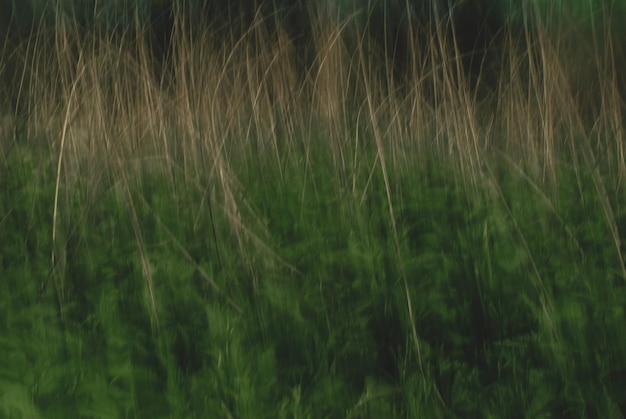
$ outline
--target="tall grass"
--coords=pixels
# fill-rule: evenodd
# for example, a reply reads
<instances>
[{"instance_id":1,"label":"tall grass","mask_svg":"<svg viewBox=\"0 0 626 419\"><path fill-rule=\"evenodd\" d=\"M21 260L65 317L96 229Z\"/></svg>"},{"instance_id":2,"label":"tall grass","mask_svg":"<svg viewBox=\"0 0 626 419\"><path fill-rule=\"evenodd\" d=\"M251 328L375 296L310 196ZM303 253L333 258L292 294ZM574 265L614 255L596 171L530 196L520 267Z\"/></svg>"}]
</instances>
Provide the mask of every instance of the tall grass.
<instances>
[{"instance_id":1,"label":"tall grass","mask_svg":"<svg viewBox=\"0 0 626 419\"><path fill-rule=\"evenodd\" d=\"M163 56L155 56L149 28L139 24L120 33L83 29L70 19L61 19L1 54L10 100L0 127L0 165L6 187L0 229L5 234L0 266L6 278L5 344L25 369L19 348L39 360L27 368L31 377L19 378L6 363L0 381L9 415L64 414L54 399L70 393L70 412L91 416L201 416L206 413L229 417L405 416L410 417L520 413L620 417L626 409L619 378L624 374L623 304L626 273L622 250L625 161L623 47L610 24L586 27L565 21L553 24L532 4L524 3L521 18L504 25L477 74L468 74L453 25L446 17L410 28L405 41L412 53L402 65L362 25L358 14L339 21L329 10L310 10L312 33L304 53L276 15L257 14L241 35L222 38L223 30L195 24L183 13L176 16L170 45ZM154 394L167 395L149 407ZM66 372L53 366L66 361ZM54 348L44 355L38 345Z\"/></svg>"},{"instance_id":2,"label":"tall grass","mask_svg":"<svg viewBox=\"0 0 626 419\"><path fill-rule=\"evenodd\" d=\"M335 143L355 128L354 119L367 130L380 130L389 153L413 158L418 152L402 153L404 147L420 148L434 141L438 150L453 157L449 160L470 171L478 169L483 150L523 149L529 161L542 165L545 174L554 170L554 153L559 141L592 135L610 141L600 149L598 158L615 162L617 173L622 169L620 142L611 140L621 131L620 75L616 66L622 54L609 26L582 33L564 23L557 30L545 25L541 16L527 5L524 11L526 26L504 25L495 51L484 64L496 78L478 81L478 86L469 86L451 23L443 19L431 24L429 32L417 27L407 35L413 51L400 77L394 73L392 52L376 51L380 46L355 24L354 16L338 23L329 16L315 16L310 48L315 52L313 62L304 70L299 64L299 54L286 30L274 23L274 17L258 14L243 36L216 45L211 27L192 28L181 13L176 21L171 46L162 60L153 56L148 29L140 26L113 37L103 32L91 33L65 19L36 33L4 60L18 63L13 79L14 95L28 120L28 138L68 131L68 167L95 154L116 160L112 155L146 159L146 152L197 173L206 159L201 150L216 158L254 143L280 161L279 130L285 138L287 150L294 150L298 130L331 129L334 159L342 154ZM478 95L479 88L490 89L491 95L486 98ZM60 146L60 138L50 140L50 146Z\"/></svg>"}]
</instances>

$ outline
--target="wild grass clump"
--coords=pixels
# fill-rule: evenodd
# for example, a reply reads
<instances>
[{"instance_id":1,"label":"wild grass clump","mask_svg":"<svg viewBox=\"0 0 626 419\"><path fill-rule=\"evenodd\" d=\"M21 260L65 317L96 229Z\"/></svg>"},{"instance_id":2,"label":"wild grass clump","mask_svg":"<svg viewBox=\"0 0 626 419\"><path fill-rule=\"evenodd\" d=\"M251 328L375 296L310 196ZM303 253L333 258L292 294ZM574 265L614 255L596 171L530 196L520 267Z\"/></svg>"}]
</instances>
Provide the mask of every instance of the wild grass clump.
<instances>
[{"instance_id":1,"label":"wild grass clump","mask_svg":"<svg viewBox=\"0 0 626 419\"><path fill-rule=\"evenodd\" d=\"M241 31L199 24L188 9L175 16L169 44L157 49L149 27L138 24L113 34L100 27L89 31L66 17L1 52L0 70L6 82L6 115L0 121L0 288L4 356L0 364L0 405L5 416L261 417L393 417L542 416L621 417L626 413L624 316L626 273L622 240L625 226L624 77L618 71L625 48L610 20L611 10L598 6L604 25L548 19L539 2L527 5L505 22L486 52L470 51L482 65L470 67L451 15L404 25L403 45L412 53L401 61L357 12L346 17L331 10L307 10L310 38L296 40L278 10L259 9Z\"/></svg>"}]
</instances>

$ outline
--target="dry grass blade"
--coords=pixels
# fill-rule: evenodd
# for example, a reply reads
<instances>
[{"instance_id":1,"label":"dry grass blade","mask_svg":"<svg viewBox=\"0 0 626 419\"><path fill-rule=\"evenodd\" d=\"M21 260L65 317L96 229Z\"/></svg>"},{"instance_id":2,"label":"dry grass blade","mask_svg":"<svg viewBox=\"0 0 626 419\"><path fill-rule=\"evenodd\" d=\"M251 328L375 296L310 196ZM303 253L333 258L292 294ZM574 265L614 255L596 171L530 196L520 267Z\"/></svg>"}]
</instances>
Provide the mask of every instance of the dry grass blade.
<instances>
[{"instance_id":1,"label":"dry grass blade","mask_svg":"<svg viewBox=\"0 0 626 419\"><path fill-rule=\"evenodd\" d=\"M147 302L149 306L150 318L153 327L160 333L160 328L156 300L154 294L154 288L152 272L152 268L146 248L136 210L134 204L129 181L122 181L122 186L130 220L140 257L142 269L142 274L145 281L145 288L147 296Z\"/></svg>"},{"instance_id":2,"label":"dry grass blade","mask_svg":"<svg viewBox=\"0 0 626 419\"><path fill-rule=\"evenodd\" d=\"M360 58L362 74L366 91L366 99L373 130L376 147L377 155L383 177L388 208L397 258L401 262L401 249L396 224L395 214L392 201L390 184L387 170L385 154L377 113L374 107L374 98L369 81L371 76L367 64L365 57ZM419 368L426 388L427 377L424 369L420 343L415 322L411 294L406 275L402 263L400 263L400 270L402 278L411 328L412 335L418 360ZM445 402L435 387L439 401L445 406Z\"/></svg>"},{"instance_id":3,"label":"dry grass blade","mask_svg":"<svg viewBox=\"0 0 626 419\"><path fill-rule=\"evenodd\" d=\"M53 273L56 269L58 255L57 254L59 245L57 242L58 219L59 196L60 186L62 181L61 174L65 149L65 144L73 108L76 91L76 87L84 71L84 67L79 56L78 66L79 70L77 76L72 85L71 91L68 97L60 140L58 157L57 162L52 221L52 240L51 263ZM60 301L64 301L64 283L61 279L60 288Z\"/></svg>"},{"instance_id":4,"label":"dry grass blade","mask_svg":"<svg viewBox=\"0 0 626 419\"><path fill-rule=\"evenodd\" d=\"M183 245L163 222L156 212L143 197L141 197L143 204L150 208L151 212L155 217L157 223L170 238L176 247L190 263L191 262L200 275L211 287L215 291L221 296L226 299L227 303L240 314L243 312L236 302L226 295L219 286L207 272L200 266Z\"/></svg>"},{"instance_id":5,"label":"dry grass blade","mask_svg":"<svg viewBox=\"0 0 626 419\"><path fill-rule=\"evenodd\" d=\"M533 275L536 280L534 284L542 309L545 320L553 336L557 343L560 341L557 327L554 320L555 309L552 303L548 289L536 263L525 236L522 229L519 224L506 200L504 193L496 180L495 175L492 170L488 168L489 173L494 180L492 183L497 194L500 199L503 206L510 219L526 253L530 260L533 271Z\"/></svg>"},{"instance_id":6,"label":"dry grass blade","mask_svg":"<svg viewBox=\"0 0 626 419\"><path fill-rule=\"evenodd\" d=\"M576 245L581 257L583 257L583 249L570 228L557 210L548 196L541 189L539 185L529 177L527 173L505 153L499 151L498 154L507 161L510 166L521 176L525 179L541 199L546 206L554 215L563 227L571 241Z\"/></svg>"}]
</instances>

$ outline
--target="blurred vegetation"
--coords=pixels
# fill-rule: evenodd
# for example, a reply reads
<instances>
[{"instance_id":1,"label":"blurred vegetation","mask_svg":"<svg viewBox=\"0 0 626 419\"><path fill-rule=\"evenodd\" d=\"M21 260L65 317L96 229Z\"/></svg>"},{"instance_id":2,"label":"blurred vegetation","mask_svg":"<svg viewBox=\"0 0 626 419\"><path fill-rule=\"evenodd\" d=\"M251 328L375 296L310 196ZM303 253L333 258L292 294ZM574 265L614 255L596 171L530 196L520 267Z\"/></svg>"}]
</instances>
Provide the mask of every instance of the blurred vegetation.
<instances>
[{"instance_id":1,"label":"blurred vegetation","mask_svg":"<svg viewBox=\"0 0 626 419\"><path fill-rule=\"evenodd\" d=\"M381 173L374 173L365 199L341 189L323 148L312 153L316 170L308 175L304 162L288 161L282 177L271 164L238 168L247 203L258 213L272 246L272 253L256 248L241 254L228 222L210 208L212 198L186 182L146 176L129 198L113 184L97 194L84 185L76 185L68 196L64 216L68 224L55 265L50 264L54 164L24 148L14 148L2 172L1 221L2 328L1 405L5 417L317 417L528 416L621 417L625 408L626 339L622 335L626 297L624 278L600 198L592 185L594 174L584 169L578 174L587 184L581 197L572 168L563 168L550 203L524 174L491 160L492 182L469 193L442 162L394 176L399 252L394 243ZM620 232L623 228L625 196L621 193L610 198ZM419 337L419 354L411 333L413 320ZM147 291L143 269L150 269L151 288ZM411 296L412 320L407 310L407 291ZM131 219L139 224L140 242Z\"/></svg>"},{"instance_id":2,"label":"blurred vegetation","mask_svg":"<svg viewBox=\"0 0 626 419\"><path fill-rule=\"evenodd\" d=\"M331 11L311 13L309 57L303 62L289 28L263 15L253 15L250 25L221 37L193 26L188 16L174 15L166 54L156 48L150 31L122 29L117 37L79 24L76 17L60 20L4 47L0 56L4 114L0 120L0 390L0 416L12 418L208 417L279 418L358 417L623 417L626 413L626 339L621 333L626 320L626 272L623 239L626 233L626 151L624 147L624 76L620 73L621 39L607 25L551 26L541 20L542 9L526 6L524 25L511 21L497 37L500 47L485 46L489 53L467 51L445 21L430 22L427 33L408 24L400 44L411 53L400 65L378 33L360 25L356 16L341 21Z\"/></svg>"}]
</instances>

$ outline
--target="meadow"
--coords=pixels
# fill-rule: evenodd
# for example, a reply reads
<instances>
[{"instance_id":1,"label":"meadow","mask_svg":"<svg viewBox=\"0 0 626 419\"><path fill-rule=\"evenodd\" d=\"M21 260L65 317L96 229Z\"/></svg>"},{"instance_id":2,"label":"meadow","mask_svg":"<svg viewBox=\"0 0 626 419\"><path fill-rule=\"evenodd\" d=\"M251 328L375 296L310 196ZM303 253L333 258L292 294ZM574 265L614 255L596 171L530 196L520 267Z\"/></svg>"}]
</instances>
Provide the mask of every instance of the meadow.
<instances>
[{"instance_id":1,"label":"meadow","mask_svg":"<svg viewBox=\"0 0 626 419\"><path fill-rule=\"evenodd\" d=\"M624 417L626 408L626 272L622 236L626 235L625 57L626 41L616 30L610 9L599 9L591 19L549 19L530 3L516 23L506 24L472 73L445 18L407 32L408 55L401 68L353 19L335 20L331 14L311 14L312 38L305 58L281 26L262 14L240 34L217 38L210 27L194 27L182 16L176 17L169 49L158 57L142 24L113 35L63 19L12 45L5 41L0 60L3 78L0 134L0 416L11 418L119 417L174 418L319 418Z\"/></svg>"}]
</instances>

